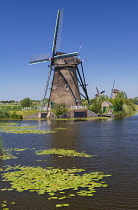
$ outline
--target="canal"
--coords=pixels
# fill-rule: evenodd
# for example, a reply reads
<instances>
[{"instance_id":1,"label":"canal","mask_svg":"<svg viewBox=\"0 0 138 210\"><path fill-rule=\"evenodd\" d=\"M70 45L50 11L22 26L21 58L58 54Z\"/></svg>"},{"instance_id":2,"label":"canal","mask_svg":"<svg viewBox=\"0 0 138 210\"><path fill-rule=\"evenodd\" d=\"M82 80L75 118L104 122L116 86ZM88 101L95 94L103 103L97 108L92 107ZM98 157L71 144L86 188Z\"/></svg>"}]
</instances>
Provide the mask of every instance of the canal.
<instances>
[{"instance_id":1,"label":"canal","mask_svg":"<svg viewBox=\"0 0 138 210\"><path fill-rule=\"evenodd\" d=\"M19 193L17 190L8 191L2 189L10 187L10 181L1 181L4 179L0 175L0 205L1 205L0 209L4 209L4 200L8 209L15 210L53 210L57 209L82 210L101 210L99 209L108 210L121 210L138 209L138 195L137 191L138 187L137 183L138 159L138 116L137 114L133 116L117 119L100 120L78 121L10 121L10 123L17 123L21 126L37 126L37 129L57 131L54 133L39 134L31 133L25 133L21 134L17 133L9 133L1 131L0 136L4 139L4 148L19 148L24 150L19 152L11 151L18 159L0 160L0 168L6 168L7 165L14 166L20 164L21 166L40 167L44 168L49 167L68 169L76 168L79 169L85 169L85 173L98 172L105 172L103 173L112 175L103 179L109 187L101 187L97 188L93 196L81 196L74 193L74 190L70 189L66 190L71 194L75 194L75 196L67 197L65 201L58 201L54 199L49 200L47 193L40 195L35 192L30 192L27 190ZM80 153L84 150L87 155L95 155L92 157L70 157L51 154L49 155L36 155L34 151L43 150L48 150L53 148L75 150ZM59 203L66 203L70 205L59 208L55 206ZM1 171L1 175L5 172ZM13 206L12 202L16 202Z\"/></svg>"}]
</instances>

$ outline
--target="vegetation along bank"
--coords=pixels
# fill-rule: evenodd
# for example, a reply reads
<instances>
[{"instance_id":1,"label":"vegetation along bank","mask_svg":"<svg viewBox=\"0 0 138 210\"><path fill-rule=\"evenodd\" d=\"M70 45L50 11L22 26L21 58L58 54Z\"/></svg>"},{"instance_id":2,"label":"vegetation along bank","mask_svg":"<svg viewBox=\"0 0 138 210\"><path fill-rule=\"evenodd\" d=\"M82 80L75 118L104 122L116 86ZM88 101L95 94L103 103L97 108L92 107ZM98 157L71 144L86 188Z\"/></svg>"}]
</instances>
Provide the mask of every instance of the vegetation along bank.
<instances>
[{"instance_id":1,"label":"vegetation along bank","mask_svg":"<svg viewBox=\"0 0 138 210\"><path fill-rule=\"evenodd\" d=\"M120 116L133 115L136 110L137 112L138 108L138 97L131 98L127 99L127 94L124 92L119 92L116 96L115 98L110 98L106 95L101 95L95 98L91 99L89 105L86 100L82 99L82 103L84 107L85 107L91 111L100 115L110 115ZM0 104L0 120L12 120L16 119L17 120L21 120L26 116L27 116L40 112L42 102L39 100L32 100L29 98L25 98L19 102L15 102L14 100L10 101L1 101ZM65 104L55 104L55 106L51 108L51 110L54 114L55 116L59 116L66 113L70 111L71 110L66 108Z\"/></svg>"}]
</instances>

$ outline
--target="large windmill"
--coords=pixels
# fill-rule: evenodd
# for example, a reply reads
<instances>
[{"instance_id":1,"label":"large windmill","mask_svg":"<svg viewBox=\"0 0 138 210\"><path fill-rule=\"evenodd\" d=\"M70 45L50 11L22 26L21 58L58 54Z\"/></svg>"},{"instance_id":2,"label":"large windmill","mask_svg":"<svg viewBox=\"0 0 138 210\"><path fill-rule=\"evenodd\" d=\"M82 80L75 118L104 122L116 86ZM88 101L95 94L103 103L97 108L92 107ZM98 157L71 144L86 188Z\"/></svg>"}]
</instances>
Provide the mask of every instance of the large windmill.
<instances>
[{"instance_id":1,"label":"large windmill","mask_svg":"<svg viewBox=\"0 0 138 210\"><path fill-rule=\"evenodd\" d=\"M81 95L82 96L89 101L88 95L87 92L82 61L76 57L80 53L76 52L70 53L66 53L58 52L57 50L60 43L61 37L62 26L63 18L63 9L59 9L57 13L57 16L55 30L52 49L52 56L50 57L46 56L48 55L33 56L31 57L30 64L40 63L43 62L50 61L48 77L43 101L43 108L45 105L45 101L47 94L49 86L50 78L53 71L53 77L51 85L49 99L48 106L48 108L50 104L56 104L65 103L67 107L74 106L78 105L76 106L82 105L81 99ZM81 92L80 94L80 90L79 85L83 91L83 95ZM78 66L80 63L81 73Z\"/></svg>"}]
</instances>

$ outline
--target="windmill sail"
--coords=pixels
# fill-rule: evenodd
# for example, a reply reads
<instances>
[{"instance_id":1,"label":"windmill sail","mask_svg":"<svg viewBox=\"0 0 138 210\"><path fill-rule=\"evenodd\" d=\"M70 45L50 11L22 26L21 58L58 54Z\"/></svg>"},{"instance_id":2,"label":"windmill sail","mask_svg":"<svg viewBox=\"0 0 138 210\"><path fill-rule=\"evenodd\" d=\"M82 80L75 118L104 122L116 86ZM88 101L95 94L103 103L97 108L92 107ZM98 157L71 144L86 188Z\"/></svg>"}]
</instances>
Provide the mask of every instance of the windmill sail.
<instances>
[{"instance_id":1,"label":"windmill sail","mask_svg":"<svg viewBox=\"0 0 138 210\"><path fill-rule=\"evenodd\" d=\"M58 55L54 56L53 59L65 58L74 56L78 56L78 52L73 52L75 53L70 53Z\"/></svg>"},{"instance_id":2,"label":"windmill sail","mask_svg":"<svg viewBox=\"0 0 138 210\"><path fill-rule=\"evenodd\" d=\"M97 94L94 95L97 97L98 97L106 91L104 90L100 92L99 91L97 87L96 86Z\"/></svg>"},{"instance_id":3,"label":"windmill sail","mask_svg":"<svg viewBox=\"0 0 138 210\"><path fill-rule=\"evenodd\" d=\"M50 54L42 54L44 55L40 55L32 56L30 60L30 64L34 64L44 62L46 62L51 59L49 57Z\"/></svg>"},{"instance_id":4,"label":"windmill sail","mask_svg":"<svg viewBox=\"0 0 138 210\"><path fill-rule=\"evenodd\" d=\"M57 13L57 16L55 29L53 42L52 51L52 57L54 57L55 53L56 55L57 50L60 46L61 38L62 29L63 17L63 9L59 9Z\"/></svg>"},{"instance_id":5,"label":"windmill sail","mask_svg":"<svg viewBox=\"0 0 138 210\"><path fill-rule=\"evenodd\" d=\"M102 91L101 90L100 94L103 94L105 91L106 90Z\"/></svg>"}]
</instances>

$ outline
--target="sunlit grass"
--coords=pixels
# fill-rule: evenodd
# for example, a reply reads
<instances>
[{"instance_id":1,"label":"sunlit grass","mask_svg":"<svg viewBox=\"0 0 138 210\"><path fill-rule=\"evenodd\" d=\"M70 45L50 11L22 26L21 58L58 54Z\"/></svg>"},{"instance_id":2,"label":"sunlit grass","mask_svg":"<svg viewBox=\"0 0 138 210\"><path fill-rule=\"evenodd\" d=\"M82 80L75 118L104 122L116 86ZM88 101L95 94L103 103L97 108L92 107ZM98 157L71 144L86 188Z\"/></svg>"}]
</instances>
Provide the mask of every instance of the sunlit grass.
<instances>
[{"instance_id":1,"label":"sunlit grass","mask_svg":"<svg viewBox=\"0 0 138 210\"><path fill-rule=\"evenodd\" d=\"M24 118L24 116L28 116L39 112L38 110L24 110L20 111L16 111L16 112L18 115L22 115Z\"/></svg>"}]
</instances>

